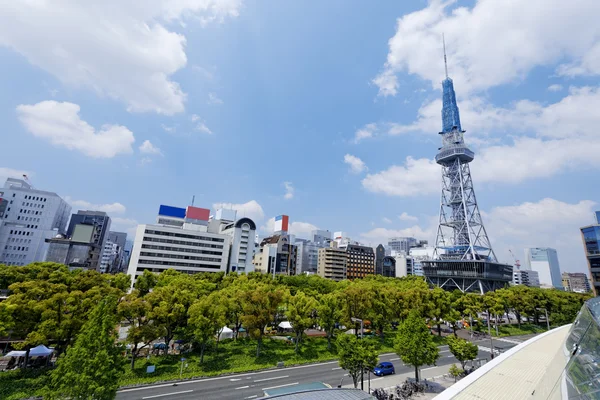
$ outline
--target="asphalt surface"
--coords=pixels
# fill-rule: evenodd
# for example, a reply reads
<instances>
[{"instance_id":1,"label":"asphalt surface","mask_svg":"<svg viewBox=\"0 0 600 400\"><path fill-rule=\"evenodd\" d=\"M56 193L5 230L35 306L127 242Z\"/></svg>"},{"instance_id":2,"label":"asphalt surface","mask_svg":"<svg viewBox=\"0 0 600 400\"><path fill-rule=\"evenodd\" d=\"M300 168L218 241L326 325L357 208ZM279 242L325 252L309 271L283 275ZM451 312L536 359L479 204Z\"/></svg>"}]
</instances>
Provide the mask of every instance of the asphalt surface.
<instances>
[{"instance_id":1,"label":"asphalt surface","mask_svg":"<svg viewBox=\"0 0 600 400\"><path fill-rule=\"evenodd\" d=\"M117 393L116 400L136 400L163 399L167 400L192 399L212 400L223 399L254 399L262 397L265 389L293 386L299 384L317 382L322 382L337 387L342 382L344 386L353 382L344 370L339 367L337 361L329 362L247 373L183 381L174 384L170 383L123 389ZM394 365L396 374L414 372L414 367L404 365L396 354L385 354L380 356L380 361L391 361ZM437 362L437 366L460 364L451 354L447 346L440 346L440 357ZM494 348L502 352L516 345L523 340L507 338L508 342L494 339ZM478 358L490 358L490 338L473 342L480 346ZM372 375L371 379L382 379ZM422 370L429 368L425 365Z\"/></svg>"}]
</instances>

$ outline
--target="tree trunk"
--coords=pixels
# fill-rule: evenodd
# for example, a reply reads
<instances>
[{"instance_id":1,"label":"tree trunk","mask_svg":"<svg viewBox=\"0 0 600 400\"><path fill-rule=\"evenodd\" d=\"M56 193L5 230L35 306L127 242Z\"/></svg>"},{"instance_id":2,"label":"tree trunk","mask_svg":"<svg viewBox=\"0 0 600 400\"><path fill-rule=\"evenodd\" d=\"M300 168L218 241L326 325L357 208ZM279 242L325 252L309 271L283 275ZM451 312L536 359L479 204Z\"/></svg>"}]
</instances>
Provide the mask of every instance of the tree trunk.
<instances>
[{"instance_id":1,"label":"tree trunk","mask_svg":"<svg viewBox=\"0 0 600 400\"><path fill-rule=\"evenodd\" d=\"M465 368L466 360L459 361L461 362L461 367L464 372Z\"/></svg>"},{"instance_id":2,"label":"tree trunk","mask_svg":"<svg viewBox=\"0 0 600 400\"><path fill-rule=\"evenodd\" d=\"M328 341L327 347L329 351L331 348L331 335L332 337L331 333L328 332L327 335L327 343Z\"/></svg>"},{"instance_id":3,"label":"tree trunk","mask_svg":"<svg viewBox=\"0 0 600 400\"><path fill-rule=\"evenodd\" d=\"M257 345L257 350L256 355L257 359L260 355L261 348L262 342L262 337L263 335L262 330L259 334Z\"/></svg>"},{"instance_id":4,"label":"tree trunk","mask_svg":"<svg viewBox=\"0 0 600 400\"><path fill-rule=\"evenodd\" d=\"M437 326L438 336L442 337L441 336L441 324L438 320Z\"/></svg>"},{"instance_id":5,"label":"tree trunk","mask_svg":"<svg viewBox=\"0 0 600 400\"><path fill-rule=\"evenodd\" d=\"M521 314L515 310L515 315L517 319L519 330L521 327Z\"/></svg>"},{"instance_id":6,"label":"tree trunk","mask_svg":"<svg viewBox=\"0 0 600 400\"><path fill-rule=\"evenodd\" d=\"M300 337L302 333L300 332L301 333L296 333L295 348L295 353L297 354L299 350L299 343Z\"/></svg>"},{"instance_id":7,"label":"tree trunk","mask_svg":"<svg viewBox=\"0 0 600 400\"><path fill-rule=\"evenodd\" d=\"M23 368L26 369L27 369L27 365L29 360L29 356L31 347L29 344L26 348L25 358Z\"/></svg>"},{"instance_id":8,"label":"tree trunk","mask_svg":"<svg viewBox=\"0 0 600 400\"><path fill-rule=\"evenodd\" d=\"M498 325L499 321L498 322L499 317L497 313L496 316L496 321L495 326L496 332L496 336L499 337Z\"/></svg>"},{"instance_id":9,"label":"tree trunk","mask_svg":"<svg viewBox=\"0 0 600 400\"><path fill-rule=\"evenodd\" d=\"M132 350L131 371L132 370L133 371L134 370L135 360L137 356L138 351L137 348L137 342L133 349Z\"/></svg>"},{"instance_id":10,"label":"tree trunk","mask_svg":"<svg viewBox=\"0 0 600 400\"><path fill-rule=\"evenodd\" d=\"M353 382L354 384L354 388L356 389L358 385L358 374L354 375L352 375Z\"/></svg>"},{"instance_id":11,"label":"tree trunk","mask_svg":"<svg viewBox=\"0 0 600 400\"><path fill-rule=\"evenodd\" d=\"M418 366L415 366L415 379L418 384L419 380Z\"/></svg>"},{"instance_id":12,"label":"tree trunk","mask_svg":"<svg viewBox=\"0 0 600 400\"><path fill-rule=\"evenodd\" d=\"M206 345L206 342L203 342L201 348L201 356L200 363L203 363L204 354Z\"/></svg>"}]
</instances>

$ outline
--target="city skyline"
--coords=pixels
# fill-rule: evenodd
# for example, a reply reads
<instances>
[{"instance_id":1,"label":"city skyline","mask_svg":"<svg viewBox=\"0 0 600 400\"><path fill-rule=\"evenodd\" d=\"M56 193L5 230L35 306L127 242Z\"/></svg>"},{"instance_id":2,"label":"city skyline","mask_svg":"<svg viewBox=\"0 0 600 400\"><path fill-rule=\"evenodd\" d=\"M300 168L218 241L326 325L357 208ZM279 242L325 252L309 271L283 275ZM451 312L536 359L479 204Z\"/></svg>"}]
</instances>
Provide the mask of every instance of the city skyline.
<instances>
[{"instance_id":1,"label":"city skyline","mask_svg":"<svg viewBox=\"0 0 600 400\"><path fill-rule=\"evenodd\" d=\"M275 215L290 215L290 233L304 238L312 229L344 230L349 236L373 247L393 236L411 236L434 243L441 180L434 159L439 143L441 103L440 83L444 77L441 32L446 34L449 73L454 79L468 143L476 153L472 174L484 223L499 261L513 264L508 248L522 258L525 247L551 247L557 250L562 272L588 272L578 228L592 223L600 189L579 182L594 181L598 141L593 141L600 95L596 81L600 66L591 55L600 45L593 9L600 6L592 1L582 1L565 15L549 2L515 2L522 12L519 18L501 18L507 11L489 2L423 3L343 6L343 2L288 4L231 1L205 11L185 1L180 9L151 7L143 12L132 7L122 7L115 16L101 6L93 18L84 6L70 5L53 20L36 25L36 6L15 3L0 25L0 38L13 32L0 49L5 64L0 101L0 115L5 123L2 141L20 151L5 151L0 170L0 181L25 174L36 188L56 192L76 210L102 210L111 215L114 230L132 233L139 224L153 223L158 204L189 205L193 195L197 206L215 209L219 204L244 205L238 215L253 218L261 236L271 233ZM100 39L114 42L111 31L95 36L104 21L123 29L128 39L107 49ZM149 25L147 32L130 27L129 20ZM507 40L498 49L495 36L501 28ZM60 41L63 52L41 51ZM538 24L525 23L535 13ZM66 35L76 26L81 35ZM590 27L576 32L569 25ZM537 16L540 7L548 11Z\"/></svg>"}]
</instances>

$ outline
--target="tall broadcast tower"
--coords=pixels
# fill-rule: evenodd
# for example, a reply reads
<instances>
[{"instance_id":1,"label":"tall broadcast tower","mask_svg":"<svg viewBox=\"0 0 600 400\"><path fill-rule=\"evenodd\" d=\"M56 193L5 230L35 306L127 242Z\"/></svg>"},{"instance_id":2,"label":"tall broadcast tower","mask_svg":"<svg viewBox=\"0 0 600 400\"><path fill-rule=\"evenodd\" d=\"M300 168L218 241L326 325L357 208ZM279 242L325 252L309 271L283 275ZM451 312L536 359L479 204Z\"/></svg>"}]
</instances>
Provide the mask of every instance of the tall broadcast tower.
<instances>
[{"instance_id":1,"label":"tall broadcast tower","mask_svg":"<svg viewBox=\"0 0 600 400\"><path fill-rule=\"evenodd\" d=\"M474 152L468 148L464 141L464 131L461 127L459 111L452 80L448 76L444 41L444 58L446 77L442 82L443 92L442 123L442 146L435 158L442 168L442 187L439 223L433 260L423 262L424 273L429 282L448 290L458 289L464 292L474 291L482 293L504 287L512 280L512 266L498 263L482 221L474 191L469 164L474 158Z\"/></svg>"}]
</instances>

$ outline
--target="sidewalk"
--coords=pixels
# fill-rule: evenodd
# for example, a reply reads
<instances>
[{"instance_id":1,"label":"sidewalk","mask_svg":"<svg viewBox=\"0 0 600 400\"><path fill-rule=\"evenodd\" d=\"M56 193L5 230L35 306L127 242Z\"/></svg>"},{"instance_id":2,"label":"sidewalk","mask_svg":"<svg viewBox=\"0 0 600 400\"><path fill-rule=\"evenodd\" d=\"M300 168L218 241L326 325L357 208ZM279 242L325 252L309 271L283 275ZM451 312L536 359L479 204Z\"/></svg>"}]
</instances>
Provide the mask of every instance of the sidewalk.
<instances>
[{"instance_id":1,"label":"sidewalk","mask_svg":"<svg viewBox=\"0 0 600 400\"><path fill-rule=\"evenodd\" d=\"M454 384L454 379L443 378L443 375L448 373L450 365L445 365L443 366L425 367L421 369L421 380L426 380L430 383L436 383L442 386L441 390L442 390ZM371 374L371 390L379 388L390 389L401 383L405 382L407 378L414 378L414 369L412 372L386 376L387 377L377 377ZM437 393L426 393L419 397L419 399L427 399L435 397L439 392ZM368 373L364 378L364 390L367 391L369 386L368 381ZM355 388L349 376L350 383L342 386L345 388ZM360 388L360 379L357 387Z\"/></svg>"}]
</instances>

